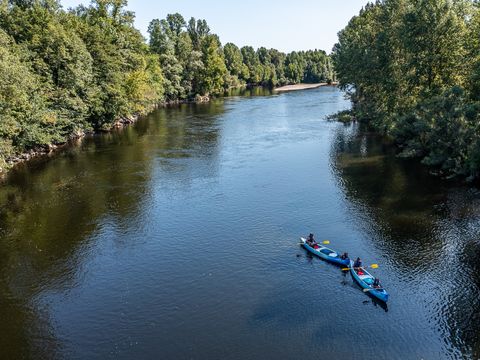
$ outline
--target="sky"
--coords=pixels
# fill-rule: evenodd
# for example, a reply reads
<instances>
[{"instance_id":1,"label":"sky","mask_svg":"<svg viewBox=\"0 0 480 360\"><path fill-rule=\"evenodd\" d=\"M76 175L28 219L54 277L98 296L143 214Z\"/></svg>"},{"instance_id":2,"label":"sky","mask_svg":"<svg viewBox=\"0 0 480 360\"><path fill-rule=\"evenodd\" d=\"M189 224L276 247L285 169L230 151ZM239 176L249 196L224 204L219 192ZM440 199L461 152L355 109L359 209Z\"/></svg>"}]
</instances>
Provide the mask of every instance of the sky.
<instances>
[{"instance_id":1,"label":"sky","mask_svg":"<svg viewBox=\"0 0 480 360\"><path fill-rule=\"evenodd\" d=\"M368 1L364 0L246 0L239 1L218 0L129 0L128 9L134 11L136 15L135 25L147 38L147 30L149 22L154 18L163 19L167 14L179 12L187 21L191 17L199 18L207 20L212 32L218 34L223 44L232 42L239 46L251 45L256 48L263 46L287 52L298 50L321 49L329 53L337 40L337 33L346 26L350 18L357 14ZM89 4L91 0L60 0L65 8L74 7L82 3Z\"/></svg>"}]
</instances>

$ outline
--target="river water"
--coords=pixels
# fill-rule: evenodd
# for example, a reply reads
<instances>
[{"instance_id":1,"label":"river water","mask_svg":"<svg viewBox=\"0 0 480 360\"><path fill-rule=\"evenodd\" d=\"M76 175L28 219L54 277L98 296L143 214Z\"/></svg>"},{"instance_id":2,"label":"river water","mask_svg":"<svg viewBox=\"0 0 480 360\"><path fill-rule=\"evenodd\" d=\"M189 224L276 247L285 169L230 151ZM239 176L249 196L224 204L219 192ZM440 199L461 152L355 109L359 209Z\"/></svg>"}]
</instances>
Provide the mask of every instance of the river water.
<instances>
[{"instance_id":1,"label":"river water","mask_svg":"<svg viewBox=\"0 0 480 360\"><path fill-rule=\"evenodd\" d=\"M480 359L480 192L434 178L418 164L396 158L391 146L380 138L352 126L326 121L325 116L350 106L334 86L314 90L276 95L261 93L227 98L207 104L161 109L124 130L87 139L48 160L42 159L17 168L0 188L0 359L95 359L345 359ZM391 295L387 308L364 294L347 273L307 254L299 245L298 236L313 232L319 240L328 239L332 248L380 265L375 272Z\"/></svg>"}]
</instances>

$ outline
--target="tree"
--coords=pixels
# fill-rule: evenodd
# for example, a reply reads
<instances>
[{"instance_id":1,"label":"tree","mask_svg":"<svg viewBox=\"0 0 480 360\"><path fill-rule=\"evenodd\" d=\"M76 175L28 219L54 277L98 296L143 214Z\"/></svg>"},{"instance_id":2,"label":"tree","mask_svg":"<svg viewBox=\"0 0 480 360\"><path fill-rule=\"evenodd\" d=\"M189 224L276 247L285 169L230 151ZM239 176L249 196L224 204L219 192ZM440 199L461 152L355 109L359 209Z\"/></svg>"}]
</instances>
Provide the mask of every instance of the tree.
<instances>
[{"instance_id":1,"label":"tree","mask_svg":"<svg viewBox=\"0 0 480 360\"><path fill-rule=\"evenodd\" d=\"M288 82L287 81L285 74L285 65L286 55L283 53L275 49L271 49L269 50L268 50L271 63L275 68L277 85L280 84L282 85Z\"/></svg>"},{"instance_id":2,"label":"tree","mask_svg":"<svg viewBox=\"0 0 480 360\"><path fill-rule=\"evenodd\" d=\"M392 136L402 149L402 156L419 156L426 164L438 167L445 175L457 174L469 177L477 177L480 170L480 155L478 122L479 96L478 83L479 45L478 5L466 0L387 0L367 5L339 34L339 42L335 45L332 56L341 87L346 90L353 101L355 116L378 130Z\"/></svg>"},{"instance_id":3,"label":"tree","mask_svg":"<svg viewBox=\"0 0 480 360\"><path fill-rule=\"evenodd\" d=\"M200 20L202 19L196 20L193 16L189 21L187 29L190 38L192 42L193 46L196 51L200 50L201 44L204 38L210 34L210 29L206 21L207 20Z\"/></svg>"},{"instance_id":4,"label":"tree","mask_svg":"<svg viewBox=\"0 0 480 360\"><path fill-rule=\"evenodd\" d=\"M227 74L227 69L220 42L216 35L210 35L204 38L202 45L202 59L204 67L200 81L200 85L201 93L217 95L223 93L225 82L225 77Z\"/></svg>"},{"instance_id":5,"label":"tree","mask_svg":"<svg viewBox=\"0 0 480 360\"><path fill-rule=\"evenodd\" d=\"M462 85L464 73L459 65L466 56L463 45L466 29L466 24L456 13L450 1L446 0L418 0L403 16L399 37L404 41L402 45L406 55L406 61L403 66L409 84L408 91L423 97L438 95L453 85Z\"/></svg>"},{"instance_id":6,"label":"tree","mask_svg":"<svg viewBox=\"0 0 480 360\"><path fill-rule=\"evenodd\" d=\"M302 82L304 75L306 65L305 61L299 53L295 51L287 55L285 62L286 67L285 72L286 76L291 82L296 84Z\"/></svg>"},{"instance_id":7,"label":"tree","mask_svg":"<svg viewBox=\"0 0 480 360\"><path fill-rule=\"evenodd\" d=\"M467 86L470 92L472 98L476 101L480 101L480 37L477 35L480 34L480 14L479 5L472 10L473 14L472 19L468 30L466 39L468 54L467 59L470 59L469 66L468 76L467 81Z\"/></svg>"},{"instance_id":8,"label":"tree","mask_svg":"<svg viewBox=\"0 0 480 360\"><path fill-rule=\"evenodd\" d=\"M239 48L235 44L231 43L227 43L224 47L224 53L226 66L228 70L231 74L240 78L249 77L245 73L245 68L243 62L243 57L241 52Z\"/></svg>"},{"instance_id":9,"label":"tree","mask_svg":"<svg viewBox=\"0 0 480 360\"><path fill-rule=\"evenodd\" d=\"M52 108L56 110L57 121L61 122L70 131L82 122L88 114L88 105L94 89L92 63L92 59L82 40L70 26L70 17L66 14L58 12L59 6L56 2L35 2L28 6L24 3L19 6L13 6L9 12L3 17L2 27L19 43L25 45L32 55L32 67L49 89L49 100Z\"/></svg>"},{"instance_id":10,"label":"tree","mask_svg":"<svg viewBox=\"0 0 480 360\"><path fill-rule=\"evenodd\" d=\"M202 40L205 33L209 32L208 26L205 21L198 21L198 30L195 21L192 17L187 31L187 26L183 17L179 14L169 14L166 19L160 20L156 19L151 22L148 29L150 36L150 47L152 51L159 55L161 65L164 70L165 84L165 93L167 100L172 101L185 99L194 97L198 90L199 82L197 78L203 67L198 41ZM192 29L192 23L196 26Z\"/></svg>"},{"instance_id":11,"label":"tree","mask_svg":"<svg viewBox=\"0 0 480 360\"><path fill-rule=\"evenodd\" d=\"M244 63L248 69L248 78L244 78L248 84L256 85L259 84L263 77L261 64L257 54L252 46L246 46L241 48L241 51Z\"/></svg>"},{"instance_id":12,"label":"tree","mask_svg":"<svg viewBox=\"0 0 480 360\"><path fill-rule=\"evenodd\" d=\"M125 10L126 0L95 0L89 8L81 6L74 10L75 20L72 25L85 43L94 61L94 76L95 82L99 88L91 102L92 103L89 120L95 128L109 128L120 117L145 112L155 104L162 100L161 93L157 84L147 91L151 94L155 93L159 96L146 102L141 100L137 97L130 98L133 78L141 81L146 78L137 76L143 71L155 71L155 67L147 66L148 60L148 50L139 31L133 27L134 15L130 12ZM147 78L158 78L157 74L148 74ZM138 89L145 85L138 84Z\"/></svg>"},{"instance_id":13,"label":"tree","mask_svg":"<svg viewBox=\"0 0 480 360\"><path fill-rule=\"evenodd\" d=\"M54 111L47 109L48 99L42 87L41 79L33 70L28 62L28 53L18 46L10 36L0 29L0 112L1 116L0 129L0 167L5 168L8 157L19 151L23 151L37 145L46 145L66 135L57 130L56 115Z\"/></svg>"}]
</instances>

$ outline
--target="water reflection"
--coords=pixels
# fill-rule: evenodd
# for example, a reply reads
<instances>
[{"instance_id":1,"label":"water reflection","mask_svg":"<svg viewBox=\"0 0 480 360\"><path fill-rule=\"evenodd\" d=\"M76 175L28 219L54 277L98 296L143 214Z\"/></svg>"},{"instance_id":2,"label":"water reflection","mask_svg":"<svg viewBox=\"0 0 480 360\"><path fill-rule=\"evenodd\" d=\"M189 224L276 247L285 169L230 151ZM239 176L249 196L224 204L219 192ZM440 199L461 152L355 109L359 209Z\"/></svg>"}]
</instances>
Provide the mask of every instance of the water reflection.
<instances>
[{"instance_id":1,"label":"water reflection","mask_svg":"<svg viewBox=\"0 0 480 360\"><path fill-rule=\"evenodd\" d=\"M142 216L147 203L152 201L152 186L157 186L155 175L157 171L178 173L179 178L186 179L185 171L196 171L195 177L202 176L202 166L188 167L181 160L195 157L196 159L208 158L210 176L212 172L211 165L216 163L219 136L217 118L224 110L222 101L202 105L186 105L173 109L161 109L129 128L87 139L79 146L73 146L52 159L43 158L17 168L0 189L0 316L2 323L0 334L1 357L6 359L31 358L55 358L62 350L56 334L55 322L50 319L49 304L38 298L39 294L67 291L82 282L81 274L85 273L84 264L99 241L108 241L106 236L98 240L95 234L109 232L116 247L129 246L120 242L115 235L135 228Z\"/></svg>"},{"instance_id":2,"label":"water reflection","mask_svg":"<svg viewBox=\"0 0 480 360\"><path fill-rule=\"evenodd\" d=\"M229 90L227 94L230 97L240 96L243 97L251 97L256 96L254 97L263 96L270 96L276 93L271 89L270 89L263 87L248 87L246 88L238 88Z\"/></svg>"},{"instance_id":3,"label":"water reflection","mask_svg":"<svg viewBox=\"0 0 480 360\"><path fill-rule=\"evenodd\" d=\"M426 169L416 162L401 160L395 157L394 148L387 141L356 126L338 127L331 151L333 172L351 205L350 214L360 228L370 236L372 245L385 254L386 265L389 271L396 272L405 279L403 284L419 292L412 295L414 300L432 304L429 317L439 333L448 337L447 347L452 351L452 356L456 357L454 349L458 349L463 355L473 358L480 358L480 266L478 261L480 253L480 191L443 181L430 175Z\"/></svg>"}]
</instances>

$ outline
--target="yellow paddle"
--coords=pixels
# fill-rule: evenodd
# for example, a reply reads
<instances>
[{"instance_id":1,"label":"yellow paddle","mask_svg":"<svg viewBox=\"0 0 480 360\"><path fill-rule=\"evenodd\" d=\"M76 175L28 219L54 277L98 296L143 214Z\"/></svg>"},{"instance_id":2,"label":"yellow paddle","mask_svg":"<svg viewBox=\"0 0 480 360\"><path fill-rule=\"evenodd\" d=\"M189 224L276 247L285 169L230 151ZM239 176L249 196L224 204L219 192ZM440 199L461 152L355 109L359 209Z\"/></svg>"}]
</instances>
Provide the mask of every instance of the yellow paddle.
<instances>
[{"instance_id":1,"label":"yellow paddle","mask_svg":"<svg viewBox=\"0 0 480 360\"><path fill-rule=\"evenodd\" d=\"M376 269L380 266L377 264L373 264L369 266L361 266L364 268L369 268ZM340 270L344 271L348 271L351 269L349 268L343 268Z\"/></svg>"},{"instance_id":2,"label":"yellow paddle","mask_svg":"<svg viewBox=\"0 0 480 360\"><path fill-rule=\"evenodd\" d=\"M323 243L324 244L326 245L330 244L330 241L328 240L324 240Z\"/></svg>"}]
</instances>

